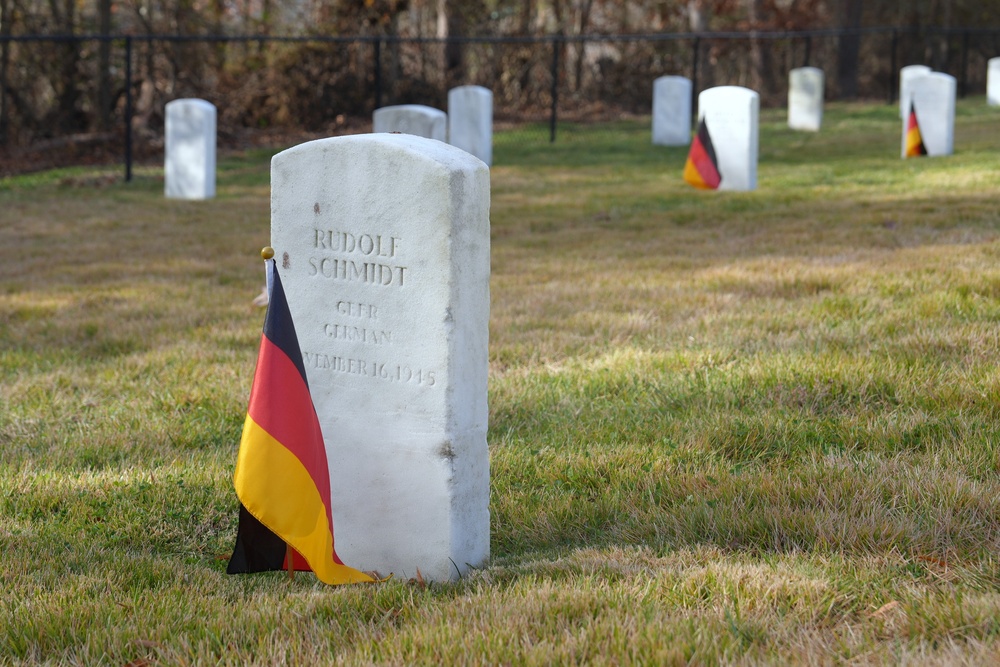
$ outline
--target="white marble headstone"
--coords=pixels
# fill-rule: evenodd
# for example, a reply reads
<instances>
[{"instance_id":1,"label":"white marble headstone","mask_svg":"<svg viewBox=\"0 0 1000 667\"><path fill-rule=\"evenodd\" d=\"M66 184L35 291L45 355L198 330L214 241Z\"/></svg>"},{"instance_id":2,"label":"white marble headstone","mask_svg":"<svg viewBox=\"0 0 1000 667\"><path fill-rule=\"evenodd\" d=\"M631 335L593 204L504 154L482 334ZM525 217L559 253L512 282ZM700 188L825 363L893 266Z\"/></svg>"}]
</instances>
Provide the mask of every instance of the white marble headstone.
<instances>
[{"instance_id":1,"label":"white marble headstone","mask_svg":"<svg viewBox=\"0 0 1000 667\"><path fill-rule=\"evenodd\" d=\"M490 253L489 169L482 161L454 146L406 134L370 134L325 139L301 144L272 158L271 241L302 351L309 383L325 439L330 467L335 543L338 555L351 567L407 578L420 574L430 580L450 580L487 561L489 554L489 464L486 438Z\"/></svg>"},{"instance_id":2,"label":"white marble headstone","mask_svg":"<svg viewBox=\"0 0 1000 667\"><path fill-rule=\"evenodd\" d=\"M757 183L757 174L759 130L759 95L754 91L740 86L721 86L702 91L698 99L698 120L705 119L717 159L721 177L720 190L755 190Z\"/></svg>"},{"instance_id":3,"label":"white marble headstone","mask_svg":"<svg viewBox=\"0 0 1000 667\"><path fill-rule=\"evenodd\" d=\"M691 119L692 83L690 79L680 76L661 76L653 82L652 140L653 145L676 146L690 145L692 128Z\"/></svg>"},{"instance_id":4,"label":"white marble headstone","mask_svg":"<svg viewBox=\"0 0 1000 667\"><path fill-rule=\"evenodd\" d=\"M403 133L447 142L447 114L443 111L425 105L408 104L383 107L375 110L373 114L373 133Z\"/></svg>"},{"instance_id":5,"label":"white marble headstone","mask_svg":"<svg viewBox=\"0 0 1000 667\"><path fill-rule=\"evenodd\" d=\"M174 100L165 104L165 161L164 166L165 196L169 198L196 200L209 199L215 197L216 173L216 134L217 112L214 105L202 99L188 98Z\"/></svg>"},{"instance_id":6,"label":"white marble headstone","mask_svg":"<svg viewBox=\"0 0 1000 667\"><path fill-rule=\"evenodd\" d=\"M789 74L788 115L788 124L791 129L807 131L819 131L822 123L824 99L824 71L815 67L802 67L791 70Z\"/></svg>"},{"instance_id":7,"label":"white marble headstone","mask_svg":"<svg viewBox=\"0 0 1000 667\"><path fill-rule=\"evenodd\" d=\"M987 79L987 103L992 106L1000 106L1000 57L995 57L988 60Z\"/></svg>"},{"instance_id":8,"label":"white marble headstone","mask_svg":"<svg viewBox=\"0 0 1000 667\"><path fill-rule=\"evenodd\" d=\"M482 86L469 85L450 89L448 96L448 143L472 154L488 165L492 164L493 95L492 91Z\"/></svg>"},{"instance_id":9,"label":"white marble headstone","mask_svg":"<svg viewBox=\"0 0 1000 667\"><path fill-rule=\"evenodd\" d=\"M953 154L957 81L954 77L945 73L933 72L912 79L910 85L910 94L911 106L915 108L922 139L928 156L944 156ZM903 119L901 155L905 157L907 123L909 114L907 109L907 117Z\"/></svg>"},{"instance_id":10,"label":"white marble headstone","mask_svg":"<svg viewBox=\"0 0 1000 667\"><path fill-rule=\"evenodd\" d=\"M912 80L916 77L928 74L933 71L930 67L923 65L909 65L901 68L899 72L899 99L900 117L905 120L908 116L909 104L910 88Z\"/></svg>"}]
</instances>

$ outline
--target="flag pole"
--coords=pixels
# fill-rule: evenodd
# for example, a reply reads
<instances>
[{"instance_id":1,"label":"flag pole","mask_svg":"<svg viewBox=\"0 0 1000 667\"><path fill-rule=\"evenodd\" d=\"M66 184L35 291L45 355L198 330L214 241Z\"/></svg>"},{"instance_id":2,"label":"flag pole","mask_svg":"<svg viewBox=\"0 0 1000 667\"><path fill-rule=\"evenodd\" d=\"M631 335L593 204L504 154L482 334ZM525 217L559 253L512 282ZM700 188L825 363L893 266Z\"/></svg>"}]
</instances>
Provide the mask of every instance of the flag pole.
<instances>
[{"instance_id":1,"label":"flag pole","mask_svg":"<svg viewBox=\"0 0 1000 667\"><path fill-rule=\"evenodd\" d=\"M271 246L265 246L261 251L261 256L265 263L265 273L268 297L270 297L270 293L272 278L268 267L267 262L273 258L275 253ZM290 582L294 580L294 552L292 546L286 542L286 553L285 557L288 574Z\"/></svg>"},{"instance_id":2,"label":"flag pole","mask_svg":"<svg viewBox=\"0 0 1000 667\"><path fill-rule=\"evenodd\" d=\"M265 262L265 267L268 260L272 259L275 253L273 248L270 246L266 246L261 249L261 257ZM270 287L270 285L267 286Z\"/></svg>"}]
</instances>

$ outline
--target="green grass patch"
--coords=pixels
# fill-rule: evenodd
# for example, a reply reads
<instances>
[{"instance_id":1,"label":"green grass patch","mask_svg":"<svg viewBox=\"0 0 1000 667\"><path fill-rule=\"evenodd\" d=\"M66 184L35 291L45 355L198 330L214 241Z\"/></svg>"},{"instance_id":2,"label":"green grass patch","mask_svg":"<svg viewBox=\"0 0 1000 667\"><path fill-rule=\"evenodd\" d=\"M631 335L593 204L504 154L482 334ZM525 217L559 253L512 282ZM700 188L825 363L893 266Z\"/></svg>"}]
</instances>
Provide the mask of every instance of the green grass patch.
<instances>
[{"instance_id":1,"label":"green grass patch","mask_svg":"<svg viewBox=\"0 0 1000 667\"><path fill-rule=\"evenodd\" d=\"M587 664L988 663L1000 650L1000 211L1000 112L976 98L959 101L954 157L902 161L898 109L889 105L829 104L822 133L793 133L780 110L762 111L759 189L749 193L698 192L681 181L686 150L652 146L648 121L560 126L556 144L515 131L496 134L492 187L492 260L490 341L491 563L455 584L395 580L374 586L324 587L309 575L224 575L236 528L237 502L230 482L264 313L250 304L264 283L259 250L269 240L269 150L220 156L217 199L206 202L166 201L160 168L141 166L129 185L109 170L70 169L0 180L0 565L0 664Z\"/></svg>"}]
</instances>

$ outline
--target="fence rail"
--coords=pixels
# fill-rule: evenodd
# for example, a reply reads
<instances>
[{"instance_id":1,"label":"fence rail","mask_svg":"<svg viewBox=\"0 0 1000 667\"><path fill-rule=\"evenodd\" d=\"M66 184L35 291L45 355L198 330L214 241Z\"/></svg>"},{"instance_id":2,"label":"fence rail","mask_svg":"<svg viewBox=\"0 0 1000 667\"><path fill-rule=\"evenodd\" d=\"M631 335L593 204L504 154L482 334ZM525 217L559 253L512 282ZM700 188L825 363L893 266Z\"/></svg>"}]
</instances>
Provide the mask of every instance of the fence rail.
<instances>
[{"instance_id":1,"label":"fence rail","mask_svg":"<svg viewBox=\"0 0 1000 667\"><path fill-rule=\"evenodd\" d=\"M789 68L812 65L827 71L827 99L863 98L895 101L900 66L919 62L956 76L960 96L985 90L986 60L1000 53L1000 28L879 27L850 30L768 31L604 35L419 38L388 36L157 35L0 35L0 175L30 167L30 156L49 149L50 160L71 163L122 155L128 180L135 157L150 157L162 147L163 105L178 97L202 97L218 106L220 139L234 141L251 133L278 128L337 133L364 126L378 106L416 102L444 109L449 88L475 83L493 90L496 121L524 128L525 140L556 140L559 122L607 120L650 112L653 79L666 73L690 77L695 94L715 85L744 85L758 90L765 106L784 103Z\"/></svg>"}]
</instances>

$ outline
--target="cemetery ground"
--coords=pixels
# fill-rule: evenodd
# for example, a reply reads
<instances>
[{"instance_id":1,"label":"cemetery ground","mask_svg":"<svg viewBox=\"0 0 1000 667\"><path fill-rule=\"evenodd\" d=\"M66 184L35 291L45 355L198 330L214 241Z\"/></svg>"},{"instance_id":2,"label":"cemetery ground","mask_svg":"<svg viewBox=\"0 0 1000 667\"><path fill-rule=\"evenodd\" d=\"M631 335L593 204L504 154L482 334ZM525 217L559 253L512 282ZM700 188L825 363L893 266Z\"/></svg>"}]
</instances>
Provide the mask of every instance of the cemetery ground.
<instances>
[{"instance_id":1,"label":"cemetery ground","mask_svg":"<svg viewBox=\"0 0 1000 667\"><path fill-rule=\"evenodd\" d=\"M627 664L836 663L983 664L1000 649L1000 113L976 98L959 101L954 157L901 160L899 108L883 104L829 104L821 134L787 130L784 111L762 110L758 191L697 192L680 179L687 149L652 147L647 122L561 127L559 142L524 144L515 133L497 133L492 174L492 256L490 354L491 562L455 584L428 583L416 572L401 572L385 583L331 588L307 574L225 575L239 509L231 481L264 313L250 304L264 283L259 250L269 242L268 152L220 156L217 198L204 203L163 199L162 168L143 167L129 186L102 172L68 170L0 180L0 664Z\"/></svg>"}]
</instances>

